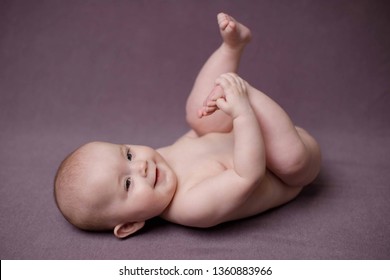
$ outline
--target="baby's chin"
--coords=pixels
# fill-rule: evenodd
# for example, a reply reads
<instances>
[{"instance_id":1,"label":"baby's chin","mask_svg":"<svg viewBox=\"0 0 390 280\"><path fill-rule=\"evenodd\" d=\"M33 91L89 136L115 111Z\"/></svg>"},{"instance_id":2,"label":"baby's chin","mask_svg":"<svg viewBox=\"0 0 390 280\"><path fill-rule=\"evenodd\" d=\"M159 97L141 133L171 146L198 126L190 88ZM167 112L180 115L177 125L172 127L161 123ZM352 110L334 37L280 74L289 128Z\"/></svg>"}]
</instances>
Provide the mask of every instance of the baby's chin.
<instances>
[{"instance_id":1,"label":"baby's chin","mask_svg":"<svg viewBox=\"0 0 390 280\"><path fill-rule=\"evenodd\" d=\"M166 192L166 195L171 198L169 199L171 200L176 190L177 184L177 177L173 170L166 162L167 161L162 161L157 164L158 172L158 180L156 186L156 190L160 190Z\"/></svg>"},{"instance_id":2,"label":"baby's chin","mask_svg":"<svg viewBox=\"0 0 390 280\"><path fill-rule=\"evenodd\" d=\"M177 182L178 180L176 174L169 164L161 154L156 150L156 156L155 160L158 170L158 184L156 184L156 190L164 192L167 197L169 197L169 201L171 201L172 200L176 190L177 186Z\"/></svg>"}]
</instances>

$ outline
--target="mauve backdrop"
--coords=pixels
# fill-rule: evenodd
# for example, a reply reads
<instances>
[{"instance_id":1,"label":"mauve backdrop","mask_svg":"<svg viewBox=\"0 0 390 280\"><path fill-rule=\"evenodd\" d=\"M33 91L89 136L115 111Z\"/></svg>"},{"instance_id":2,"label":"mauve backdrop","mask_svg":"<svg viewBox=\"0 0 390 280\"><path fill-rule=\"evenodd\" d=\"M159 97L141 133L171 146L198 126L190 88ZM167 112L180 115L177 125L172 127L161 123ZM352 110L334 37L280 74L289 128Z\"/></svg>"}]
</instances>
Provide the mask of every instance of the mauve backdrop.
<instances>
[{"instance_id":1,"label":"mauve backdrop","mask_svg":"<svg viewBox=\"0 0 390 280\"><path fill-rule=\"evenodd\" d=\"M1 0L0 8L0 259L389 259L390 255L390 182L390 9L387 1L309 1L305 0L287 1L117 1ZM61 160L71 151L83 143L94 140L141 144L158 147L170 144L188 129L185 120L185 102L198 70L220 41L215 15L221 11L230 13L252 29L253 39L243 58L240 73L245 79L268 94L283 106L297 124L311 131L321 144L323 152L323 168L318 179L295 200L285 206L251 218L222 225L212 229L192 229L154 219L137 235L120 241L108 233L86 233L73 228L62 217L56 208L52 194L54 174Z\"/></svg>"}]
</instances>

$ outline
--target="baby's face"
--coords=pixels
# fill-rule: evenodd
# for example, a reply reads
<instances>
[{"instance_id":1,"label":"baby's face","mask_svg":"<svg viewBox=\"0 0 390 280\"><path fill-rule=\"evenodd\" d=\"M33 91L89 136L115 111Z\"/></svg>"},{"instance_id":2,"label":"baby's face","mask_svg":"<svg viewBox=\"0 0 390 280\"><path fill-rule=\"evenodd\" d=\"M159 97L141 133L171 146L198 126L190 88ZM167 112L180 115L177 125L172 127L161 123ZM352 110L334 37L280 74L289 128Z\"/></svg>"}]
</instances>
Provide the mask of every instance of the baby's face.
<instances>
[{"instance_id":1,"label":"baby's face","mask_svg":"<svg viewBox=\"0 0 390 280\"><path fill-rule=\"evenodd\" d=\"M132 145L120 145L98 142L88 144L85 156L88 164L85 176L85 187L83 193L86 201L104 213L113 225L124 222L144 221L153 217L160 215L172 200L176 188L177 180L173 171L159 153L149 147Z\"/></svg>"}]
</instances>

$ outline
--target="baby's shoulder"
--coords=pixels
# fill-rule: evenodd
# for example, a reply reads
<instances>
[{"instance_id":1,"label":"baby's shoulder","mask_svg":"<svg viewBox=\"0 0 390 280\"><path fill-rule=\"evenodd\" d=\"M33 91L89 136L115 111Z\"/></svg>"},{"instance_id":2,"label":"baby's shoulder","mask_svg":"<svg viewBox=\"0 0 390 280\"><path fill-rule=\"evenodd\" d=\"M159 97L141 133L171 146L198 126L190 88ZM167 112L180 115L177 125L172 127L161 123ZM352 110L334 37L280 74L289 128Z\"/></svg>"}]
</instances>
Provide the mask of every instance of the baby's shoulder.
<instances>
[{"instance_id":1,"label":"baby's shoulder","mask_svg":"<svg viewBox=\"0 0 390 280\"><path fill-rule=\"evenodd\" d=\"M231 132L227 132L223 133L219 132L210 132L206 134L200 135L197 134L196 131L192 130L190 130L187 132L179 138L178 137L178 142L179 140L190 139L201 139L220 138L227 138L225 137L231 135Z\"/></svg>"},{"instance_id":2,"label":"baby's shoulder","mask_svg":"<svg viewBox=\"0 0 390 280\"><path fill-rule=\"evenodd\" d=\"M210 157L210 155L223 152L224 153L231 153L233 149L234 139L231 133L210 133L200 136L193 130L190 130L181 137L177 139L173 145L171 146L173 150L181 150L186 149L188 154L189 150L187 149L191 149L194 155L198 155L206 152Z\"/></svg>"},{"instance_id":3,"label":"baby's shoulder","mask_svg":"<svg viewBox=\"0 0 390 280\"><path fill-rule=\"evenodd\" d=\"M191 129L192 130L190 130L181 137L180 136L179 140L183 138L185 139L188 138L192 139L196 138L200 138L199 137L195 131Z\"/></svg>"}]
</instances>

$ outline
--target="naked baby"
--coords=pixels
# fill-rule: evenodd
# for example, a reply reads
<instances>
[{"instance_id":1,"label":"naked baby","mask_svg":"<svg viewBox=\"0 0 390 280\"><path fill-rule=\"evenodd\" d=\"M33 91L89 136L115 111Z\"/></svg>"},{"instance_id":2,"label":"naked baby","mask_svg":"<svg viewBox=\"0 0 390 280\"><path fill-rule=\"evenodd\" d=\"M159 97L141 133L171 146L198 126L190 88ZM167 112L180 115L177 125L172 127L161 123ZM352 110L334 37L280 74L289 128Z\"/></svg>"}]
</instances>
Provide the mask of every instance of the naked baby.
<instances>
[{"instance_id":1,"label":"naked baby","mask_svg":"<svg viewBox=\"0 0 390 280\"><path fill-rule=\"evenodd\" d=\"M73 152L61 163L55 178L55 198L58 207L66 219L76 227L86 230L112 230L118 238L127 237L142 228L147 220L157 216L174 223L194 227L208 227L257 214L290 201L300 193L303 187L312 182L319 172L321 159L319 146L313 137L303 129L296 127L283 109L268 96L255 88L236 74L242 53L252 35L249 29L227 14L220 13L217 17L223 44L210 56L199 73L186 104L187 121L192 129L171 145L155 150L149 147L133 145L121 145L99 142L87 143Z\"/></svg>"}]
</instances>

